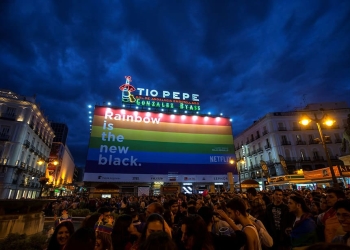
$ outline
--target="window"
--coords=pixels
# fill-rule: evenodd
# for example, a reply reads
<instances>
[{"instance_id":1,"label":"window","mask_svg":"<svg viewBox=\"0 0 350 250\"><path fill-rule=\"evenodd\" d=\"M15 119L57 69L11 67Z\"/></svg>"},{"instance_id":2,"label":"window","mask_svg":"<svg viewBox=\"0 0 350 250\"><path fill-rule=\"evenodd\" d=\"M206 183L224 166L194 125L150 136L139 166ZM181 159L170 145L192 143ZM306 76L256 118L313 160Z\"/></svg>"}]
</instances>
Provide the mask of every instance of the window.
<instances>
[{"instance_id":1,"label":"window","mask_svg":"<svg viewBox=\"0 0 350 250\"><path fill-rule=\"evenodd\" d=\"M284 135L281 136L282 142L286 144L287 142L287 137Z\"/></svg>"},{"instance_id":2,"label":"window","mask_svg":"<svg viewBox=\"0 0 350 250\"><path fill-rule=\"evenodd\" d=\"M5 135L9 135L10 130L10 126L8 126L2 125L0 129L0 132L1 136Z\"/></svg>"},{"instance_id":3,"label":"window","mask_svg":"<svg viewBox=\"0 0 350 250\"><path fill-rule=\"evenodd\" d=\"M6 116L9 117L13 117L11 118L15 117L16 112L16 108L11 107L7 107L6 112Z\"/></svg>"},{"instance_id":4,"label":"window","mask_svg":"<svg viewBox=\"0 0 350 250\"><path fill-rule=\"evenodd\" d=\"M260 132L258 131L256 131L257 138L260 138Z\"/></svg>"}]
</instances>

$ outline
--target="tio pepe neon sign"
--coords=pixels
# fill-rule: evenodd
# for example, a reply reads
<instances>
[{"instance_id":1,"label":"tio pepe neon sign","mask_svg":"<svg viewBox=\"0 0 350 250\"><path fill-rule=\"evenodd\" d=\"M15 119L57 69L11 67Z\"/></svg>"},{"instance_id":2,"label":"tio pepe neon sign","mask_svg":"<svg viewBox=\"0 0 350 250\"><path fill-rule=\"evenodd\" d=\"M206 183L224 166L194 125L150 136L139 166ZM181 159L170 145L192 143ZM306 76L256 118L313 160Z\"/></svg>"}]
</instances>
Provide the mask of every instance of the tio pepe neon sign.
<instances>
[{"instance_id":1,"label":"tio pepe neon sign","mask_svg":"<svg viewBox=\"0 0 350 250\"><path fill-rule=\"evenodd\" d=\"M156 90L151 90L144 88L136 88L131 84L132 80L131 76L125 76L126 82L118 88L122 91L122 103L127 104L134 104L140 106L158 108L173 109L177 108L181 110L198 111L200 110L199 98L198 94L181 93L179 92L161 91L161 96L159 96L159 92Z\"/></svg>"}]
</instances>

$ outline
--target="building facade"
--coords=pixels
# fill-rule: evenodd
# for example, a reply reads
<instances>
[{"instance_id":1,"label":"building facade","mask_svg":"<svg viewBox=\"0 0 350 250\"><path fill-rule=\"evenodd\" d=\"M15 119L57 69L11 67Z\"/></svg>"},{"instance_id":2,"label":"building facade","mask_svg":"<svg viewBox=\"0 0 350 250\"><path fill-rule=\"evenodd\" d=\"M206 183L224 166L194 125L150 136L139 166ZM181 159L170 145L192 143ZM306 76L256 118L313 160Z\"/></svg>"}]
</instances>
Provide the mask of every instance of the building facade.
<instances>
[{"instance_id":1,"label":"building facade","mask_svg":"<svg viewBox=\"0 0 350 250\"><path fill-rule=\"evenodd\" d=\"M38 198L41 188L40 177L46 177L46 169L54 136L54 132L49 122L37 105L34 97L28 97L22 96L7 90L0 90L0 199Z\"/></svg>"},{"instance_id":2,"label":"building facade","mask_svg":"<svg viewBox=\"0 0 350 250\"><path fill-rule=\"evenodd\" d=\"M48 174L48 182L44 190L43 196L49 196L70 195L74 190L74 176L75 166L73 157L66 143L68 134L68 126L63 123L51 123L52 127L56 136L53 141L51 150L49 158L49 162L47 170Z\"/></svg>"},{"instance_id":3,"label":"building facade","mask_svg":"<svg viewBox=\"0 0 350 250\"><path fill-rule=\"evenodd\" d=\"M312 120L321 119L324 115L337 121L330 128L319 121L331 162L333 166L340 166L344 163L337 158L342 155L341 147L342 137L347 121L347 117L350 112L350 108L346 102L340 102L336 103L325 103L309 104L305 108L287 112L279 112L269 113L260 119L256 121L234 139L237 165L241 181L248 179L254 179L258 181L262 188L265 188L264 182L271 179L276 180L280 180L274 177L288 176L288 178L293 178L293 174L297 180L296 183L303 183L300 177L303 171L310 171L328 167L326 153L320 139L320 134L315 120L305 127L299 123L303 115L308 117ZM266 164L268 172L264 172L262 166Z\"/></svg>"}]
</instances>

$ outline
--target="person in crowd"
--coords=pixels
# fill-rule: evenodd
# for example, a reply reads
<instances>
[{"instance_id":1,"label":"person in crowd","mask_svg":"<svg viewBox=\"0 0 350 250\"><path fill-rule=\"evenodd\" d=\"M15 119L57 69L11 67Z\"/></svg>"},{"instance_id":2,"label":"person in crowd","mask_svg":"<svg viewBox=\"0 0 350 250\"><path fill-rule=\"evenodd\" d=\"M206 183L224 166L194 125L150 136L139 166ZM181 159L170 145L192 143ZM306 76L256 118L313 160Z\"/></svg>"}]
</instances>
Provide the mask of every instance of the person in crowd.
<instances>
[{"instance_id":1,"label":"person in crowd","mask_svg":"<svg viewBox=\"0 0 350 250\"><path fill-rule=\"evenodd\" d=\"M350 246L350 202L349 198L344 200L340 200L335 203L333 207L336 212L336 215L340 224L341 224L342 228L345 233L345 234L340 236L336 236L332 241L334 243L340 243L345 245Z\"/></svg>"},{"instance_id":2,"label":"person in crowd","mask_svg":"<svg viewBox=\"0 0 350 250\"><path fill-rule=\"evenodd\" d=\"M203 205L204 207L204 201L201 199L197 199L196 202L195 207L196 213Z\"/></svg>"},{"instance_id":3,"label":"person in crowd","mask_svg":"<svg viewBox=\"0 0 350 250\"><path fill-rule=\"evenodd\" d=\"M111 235L107 233L99 232L97 230L96 234L96 238L95 249L93 250L113 250L113 247Z\"/></svg>"},{"instance_id":4,"label":"person in crowd","mask_svg":"<svg viewBox=\"0 0 350 250\"><path fill-rule=\"evenodd\" d=\"M72 221L72 217L68 215L68 210L65 208L63 208L61 212L61 215L58 219L55 214L54 218L55 222L55 227L57 227L57 225L65 221L70 221L70 222Z\"/></svg>"},{"instance_id":5,"label":"person in crowd","mask_svg":"<svg viewBox=\"0 0 350 250\"><path fill-rule=\"evenodd\" d=\"M252 187L247 189L247 197L250 203L250 214L254 217L260 220L263 220L266 210L266 206L264 201L259 197L258 198L257 192L255 188Z\"/></svg>"},{"instance_id":6,"label":"person in crowd","mask_svg":"<svg viewBox=\"0 0 350 250\"><path fill-rule=\"evenodd\" d=\"M271 236L273 240L273 244L272 249L275 250L283 250L289 248L289 236L285 234L285 229L288 227L292 227L292 221L294 221L294 215L289 213L289 210L287 205L283 203L283 193L281 189L274 189L272 198L273 202L267 206L265 216L263 222L265 227L267 231Z\"/></svg>"},{"instance_id":7,"label":"person in crowd","mask_svg":"<svg viewBox=\"0 0 350 250\"><path fill-rule=\"evenodd\" d=\"M132 222L132 216L130 215L125 214L118 216L114 224L112 232L112 240L113 250L127 250L131 249L134 243L140 237L140 233L138 232L137 231Z\"/></svg>"},{"instance_id":8,"label":"person in crowd","mask_svg":"<svg viewBox=\"0 0 350 250\"><path fill-rule=\"evenodd\" d=\"M245 245L246 241L246 237L244 233L240 230L235 231L230 227L228 223L224 221L219 219L216 215L217 215L212 208L206 206L199 208L198 215L202 217L206 225L208 231L211 235L213 244L216 249L222 249L220 250L229 249L233 250L235 249L239 249Z\"/></svg>"},{"instance_id":9,"label":"person in crowd","mask_svg":"<svg viewBox=\"0 0 350 250\"><path fill-rule=\"evenodd\" d=\"M86 216L84 220L82 222L81 227L86 227L94 229L95 227L95 225L98 221L101 215L102 214L97 213L93 213L93 214Z\"/></svg>"},{"instance_id":10,"label":"person in crowd","mask_svg":"<svg viewBox=\"0 0 350 250\"><path fill-rule=\"evenodd\" d=\"M187 208L188 214L196 214L196 201L192 199L190 200L189 200L187 204Z\"/></svg>"},{"instance_id":11,"label":"person in crowd","mask_svg":"<svg viewBox=\"0 0 350 250\"><path fill-rule=\"evenodd\" d=\"M261 244L257 230L248 217L248 215L246 212L246 205L241 197L234 197L226 204L227 212L226 214L223 210L217 210L217 212L221 217L224 220L235 230L239 230L236 224L242 224L242 231L246 234L247 240L244 249L247 250L261 250L262 248Z\"/></svg>"},{"instance_id":12,"label":"person in crowd","mask_svg":"<svg viewBox=\"0 0 350 250\"><path fill-rule=\"evenodd\" d=\"M71 235L63 249L66 250L75 250L79 249L90 250L95 250L95 243L96 239L95 232L90 228L80 228ZM108 249L104 249L102 250L106 250Z\"/></svg>"},{"instance_id":13,"label":"person in crowd","mask_svg":"<svg viewBox=\"0 0 350 250\"><path fill-rule=\"evenodd\" d=\"M49 241L47 250L63 250L64 247L68 241L69 237L74 234L74 227L71 221L65 221L59 224L58 224L53 233Z\"/></svg>"},{"instance_id":14,"label":"person in crowd","mask_svg":"<svg viewBox=\"0 0 350 250\"><path fill-rule=\"evenodd\" d=\"M331 188L326 191L326 198L327 206L330 207L324 214L321 221L320 222L324 227L324 234L325 242L330 243L333 239L333 238L337 236L344 235L345 233L342 228L337 218L335 209L333 207L338 200L341 200L345 198L345 195L343 191L339 189L335 188Z\"/></svg>"},{"instance_id":15,"label":"person in crowd","mask_svg":"<svg viewBox=\"0 0 350 250\"><path fill-rule=\"evenodd\" d=\"M317 242L318 242L316 230L316 224L312 217L312 215L304 200L301 196L290 196L288 204L289 211L295 215L295 220L292 228L287 228L286 231L287 234L290 234L291 240L291 244L292 248L309 246Z\"/></svg>"},{"instance_id":16,"label":"person in crowd","mask_svg":"<svg viewBox=\"0 0 350 250\"><path fill-rule=\"evenodd\" d=\"M144 243L139 249L142 250L177 250L177 246L176 245L173 241L171 237L169 237L168 233L167 233L163 231L157 231L159 232L154 232L149 235Z\"/></svg>"},{"instance_id":17,"label":"person in crowd","mask_svg":"<svg viewBox=\"0 0 350 250\"><path fill-rule=\"evenodd\" d=\"M151 234L155 232L163 231L168 233L169 237L171 237L171 230L170 233L166 231L165 227L165 223L164 219L161 215L157 213L153 213L148 216L144 227L141 235L136 243L132 248L132 250L137 250L141 249L140 247L144 245L146 240L149 236Z\"/></svg>"},{"instance_id":18,"label":"person in crowd","mask_svg":"<svg viewBox=\"0 0 350 250\"><path fill-rule=\"evenodd\" d=\"M210 233L207 231L207 227L204 221L201 216L197 215L190 215L185 218L181 227L181 238L182 246L187 250L214 250L214 247Z\"/></svg>"}]
</instances>

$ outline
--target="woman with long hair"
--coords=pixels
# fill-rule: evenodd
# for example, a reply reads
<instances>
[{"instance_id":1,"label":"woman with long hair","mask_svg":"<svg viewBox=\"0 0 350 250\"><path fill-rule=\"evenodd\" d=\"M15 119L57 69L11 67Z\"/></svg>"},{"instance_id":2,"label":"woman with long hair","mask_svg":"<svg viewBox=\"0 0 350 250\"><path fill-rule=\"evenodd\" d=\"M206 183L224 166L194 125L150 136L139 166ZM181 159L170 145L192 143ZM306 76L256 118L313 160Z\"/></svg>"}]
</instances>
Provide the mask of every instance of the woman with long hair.
<instances>
[{"instance_id":1,"label":"woman with long hair","mask_svg":"<svg viewBox=\"0 0 350 250\"><path fill-rule=\"evenodd\" d=\"M183 223L181 226L182 236L181 240L183 245L185 249L190 250L214 250L214 247L212 243L210 233L208 232L206 224L202 217L198 215L189 215L188 217L184 219Z\"/></svg>"},{"instance_id":2,"label":"woman with long hair","mask_svg":"<svg viewBox=\"0 0 350 250\"><path fill-rule=\"evenodd\" d=\"M62 250L67 243L69 238L74 232L74 227L71 221L65 221L59 224L58 224L53 233L50 239L47 250Z\"/></svg>"},{"instance_id":3,"label":"woman with long hair","mask_svg":"<svg viewBox=\"0 0 350 250\"><path fill-rule=\"evenodd\" d=\"M145 246L147 238L152 234L152 233L161 231L166 232L165 227L165 223L164 219L160 214L154 213L150 215L149 215L147 219L141 235L138 242L137 243L133 248L133 250L136 249L143 249ZM171 237L171 235L168 236Z\"/></svg>"},{"instance_id":4,"label":"woman with long hair","mask_svg":"<svg viewBox=\"0 0 350 250\"><path fill-rule=\"evenodd\" d=\"M136 240L139 234L134 226L132 222L132 216L125 214L119 216L118 217L113 227L112 234L112 241L113 249L116 250L130 250L133 244Z\"/></svg>"}]
</instances>

